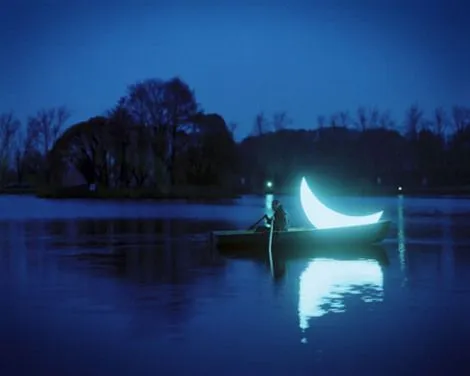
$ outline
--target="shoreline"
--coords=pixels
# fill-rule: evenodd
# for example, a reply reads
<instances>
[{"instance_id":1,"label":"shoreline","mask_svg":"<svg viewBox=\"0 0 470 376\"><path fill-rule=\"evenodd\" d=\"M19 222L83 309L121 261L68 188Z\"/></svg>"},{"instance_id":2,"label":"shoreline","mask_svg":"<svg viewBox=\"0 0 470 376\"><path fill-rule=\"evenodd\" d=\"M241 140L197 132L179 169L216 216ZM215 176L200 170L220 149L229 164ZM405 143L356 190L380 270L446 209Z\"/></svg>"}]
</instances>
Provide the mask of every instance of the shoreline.
<instances>
[{"instance_id":1,"label":"shoreline","mask_svg":"<svg viewBox=\"0 0 470 376\"><path fill-rule=\"evenodd\" d=\"M20 195L35 196L39 198L56 199L85 199L108 200L153 200L158 201L181 200L220 200L235 199L245 196L257 196L262 197L268 194L272 194L280 196L295 196L299 192L288 190L267 192L253 191L233 191L222 189L215 187L179 187L170 192L160 192L155 190L145 189L99 189L95 191L90 191L81 187L72 187L68 188L14 188L0 189L0 195ZM394 189L371 190L365 189L334 190L331 194L321 196L328 197L397 197L401 195L405 197L437 197L470 198L470 187L443 187L441 188L425 188L405 189L401 191Z\"/></svg>"},{"instance_id":2,"label":"shoreline","mask_svg":"<svg viewBox=\"0 0 470 376\"><path fill-rule=\"evenodd\" d=\"M65 187L60 188L52 187L44 187L36 189L33 194L38 198L57 199L83 199L106 200L153 200L157 201L180 200L222 200L238 198L240 195L227 189L223 189L215 187L196 187L198 186L175 187L169 191L165 192L157 189L136 189L122 188L113 189L99 188L94 191L90 191L87 187L81 186Z\"/></svg>"}]
</instances>

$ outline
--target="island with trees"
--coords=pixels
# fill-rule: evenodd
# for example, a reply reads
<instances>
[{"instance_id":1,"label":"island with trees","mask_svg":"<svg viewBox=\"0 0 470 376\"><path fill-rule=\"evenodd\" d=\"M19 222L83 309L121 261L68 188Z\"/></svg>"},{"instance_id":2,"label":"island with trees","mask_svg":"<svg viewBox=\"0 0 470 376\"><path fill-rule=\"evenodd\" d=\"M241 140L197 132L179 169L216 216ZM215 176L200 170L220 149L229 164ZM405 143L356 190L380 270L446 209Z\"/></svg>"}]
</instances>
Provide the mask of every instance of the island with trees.
<instances>
[{"instance_id":1,"label":"island with trees","mask_svg":"<svg viewBox=\"0 0 470 376\"><path fill-rule=\"evenodd\" d=\"M255 116L252 133L238 143L234 137L236 123L227 123L222 114L206 113L196 99L195 93L183 79L176 77L168 80L149 79L129 85L126 92L113 107L104 113L69 126L70 112L66 106L40 110L23 123L11 112L0 114L0 189L2 193L27 193L49 198L84 197L107 198L226 198L244 194L260 194L270 190L279 193L295 193L301 176L309 176L326 193L359 195L396 195L399 189L408 194L444 194L461 195L470 193L470 107L458 106L448 109L439 108L427 115L416 105L411 105L400 122L392 119L388 112L374 108L361 107L353 114L343 111L327 116L320 116L314 123L295 128L286 112L281 111L270 116L260 113Z\"/></svg>"}]
</instances>

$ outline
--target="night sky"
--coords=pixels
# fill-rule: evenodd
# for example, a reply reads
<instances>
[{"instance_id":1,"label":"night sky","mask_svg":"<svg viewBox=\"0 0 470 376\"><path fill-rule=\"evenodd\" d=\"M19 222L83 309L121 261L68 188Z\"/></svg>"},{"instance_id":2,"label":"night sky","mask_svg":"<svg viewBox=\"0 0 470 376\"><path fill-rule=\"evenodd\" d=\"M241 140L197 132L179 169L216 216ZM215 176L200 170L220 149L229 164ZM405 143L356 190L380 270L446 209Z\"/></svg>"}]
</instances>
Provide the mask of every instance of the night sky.
<instances>
[{"instance_id":1,"label":"night sky","mask_svg":"<svg viewBox=\"0 0 470 376\"><path fill-rule=\"evenodd\" d=\"M229 122L238 122L237 138L245 136L251 129L256 112L263 111L268 115L279 110L288 111L295 127L314 127L318 115L345 110L354 115L359 105L371 106L391 110L393 117L400 121L408 105L417 103L430 115L435 106L470 105L470 11L464 1L308 1L271 1L263 3L252 1L171 1L167 2L2 0L0 14L0 112L12 110L23 120L41 108L66 104L73 112L69 124L102 113L114 105L128 84L150 77L168 78L178 75L194 89L198 100L207 112L219 112Z\"/></svg>"}]
</instances>

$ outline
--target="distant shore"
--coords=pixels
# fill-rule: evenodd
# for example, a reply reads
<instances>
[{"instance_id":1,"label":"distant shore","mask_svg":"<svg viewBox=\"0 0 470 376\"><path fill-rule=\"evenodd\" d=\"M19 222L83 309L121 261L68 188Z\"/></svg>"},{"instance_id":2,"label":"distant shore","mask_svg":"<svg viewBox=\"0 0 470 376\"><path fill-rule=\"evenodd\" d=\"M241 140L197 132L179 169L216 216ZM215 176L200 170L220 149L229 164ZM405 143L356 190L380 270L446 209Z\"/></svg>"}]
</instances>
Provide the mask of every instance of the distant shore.
<instances>
[{"instance_id":1,"label":"distant shore","mask_svg":"<svg viewBox=\"0 0 470 376\"><path fill-rule=\"evenodd\" d=\"M239 191L226 189L215 187L199 187L195 186L187 187L174 187L170 192L163 192L153 189L99 189L92 191L83 186L73 187L63 187L59 188L51 187L43 187L39 188L22 186L11 186L11 187L0 189L0 195L32 195L40 198L59 199L76 199L80 198L95 199L137 199L170 200L184 199L189 200L212 200L233 199L238 198L244 195L250 195L263 196L270 193L277 195L294 195L298 194L298 190L266 191ZM470 197L470 186L459 186L457 187L435 187L403 188L401 191L396 188L371 189L363 188L351 187L347 189L333 189L328 196L374 197L391 197L401 195L415 197L445 196L464 197Z\"/></svg>"},{"instance_id":2,"label":"distant shore","mask_svg":"<svg viewBox=\"0 0 470 376\"><path fill-rule=\"evenodd\" d=\"M56 188L50 187L37 189L34 193L40 198L61 199L75 199L79 198L98 199L116 199L120 200L131 199L174 200L211 200L232 199L240 196L236 193L229 190L215 187L199 187L195 186L173 187L169 192L164 192L154 189L117 189L99 188L94 191L89 190L87 187L80 186L76 187L68 187Z\"/></svg>"},{"instance_id":3,"label":"distant shore","mask_svg":"<svg viewBox=\"0 0 470 376\"><path fill-rule=\"evenodd\" d=\"M381 187L383 188L358 187L341 188L330 189L327 195L324 190L323 192L314 192L319 196L331 196L342 197L346 196L353 197L392 197L401 195L411 197L442 197L446 196L465 197L470 197L470 186L442 187L412 187L408 188L404 187L401 190L396 187ZM279 192L272 192L273 194L282 195L293 195L298 194L298 189Z\"/></svg>"}]
</instances>

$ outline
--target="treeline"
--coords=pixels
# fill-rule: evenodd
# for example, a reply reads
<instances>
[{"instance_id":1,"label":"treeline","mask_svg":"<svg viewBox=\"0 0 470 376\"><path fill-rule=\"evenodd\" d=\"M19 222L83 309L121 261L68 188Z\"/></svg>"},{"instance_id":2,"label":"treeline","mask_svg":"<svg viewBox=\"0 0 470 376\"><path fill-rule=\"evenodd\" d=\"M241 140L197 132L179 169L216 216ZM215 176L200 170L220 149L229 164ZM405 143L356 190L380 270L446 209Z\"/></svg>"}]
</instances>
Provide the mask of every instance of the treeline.
<instances>
[{"instance_id":1,"label":"treeline","mask_svg":"<svg viewBox=\"0 0 470 376\"><path fill-rule=\"evenodd\" d=\"M60 136L65 125L70 116L69 110L64 106L60 107L40 110L32 116L29 116L24 127L20 121L12 112L0 114L0 187L4 188L7 184L43 183L47 169L47 157L51 149Z\"/></svg>"},{"instance_id":2,"label":"treeline","mask_svg":"<svg viewBox=\"0 0 470 376\"><path fill-rule=\"evenodd\" d=\"M403 121L399 123L390 118L389 112L382 112L377 109L359 108L354 116L340 112L329 117L319 116L315 130L284 130L275 120L269 121L261 114L255 119L254 134L242 141L239 147L244 172L250 187L261 189L267 180L272 180L279 190L297 189L300 176L305 175L314 177L311 182L318 182L320 187L342 191L351 191L367 193L391 191L397 192L398 187L411 191L432 191L451 192L466 189L470 193L470 108L456 106L447 112L442 108L436 109L431 117L426 117L418 106L414 105L407 110Z\"/></svg>"},{"instance_id":3,"label":"treeline","mask_svg":"<svg viewBox=\"0 0 470 376\"><path fill-rule=\"evenodd\" d=\"M275 113L269 120L262 112L255 117L252 134L237 144L232 136L237 124L227 124L222 115L205 113L188 84L178 78L168 80L150 79L130 85L115 106L104 114L64 128L71 114L65 106L41 111L27 119L24 128L12 112L0 116L0 183L3 188L13 185L28 185L56 190L67 186L81 184L88 189L92 187L102 191L144 191L167 195L179 190L184 196L191 188L207 193L210 189L222 192L246 192L263 191L267 180L273 182L275 190L289 190L302 174L314 176L331 185L357 187L366 190L400 186L413 187L463 186L470 183L470 108L456 106L447 112L439 108L429 118L416 106L410 106L402 123L394 122L388 113L373 109L360 108L354 116L342 111L329 117L318 117L315 130L290 129L292 121L285 112Z\"/></svg>"},{"instance_id":4,"label":"treeline","mask_svg":"<svg viewBox=\"0 0 470 376\"><path fill-rule=\"evenodd\" d=\"M70 114L64 107L41 111L34 117L28 119L26 129L23 134L20 122L11 113L1 116L0 133L3 149L1 185L5 187L12 184L31 184L52 189L78 183L101 190L145 190L165 194L177 189L203 186L207 189L231 189L238 180L237 146L230 130L222 117L216 114L205 114L196 100L194 93L187 84L178 78L167 80L149 79L129 86L125 94L114 107L102 115L94 117L64 129L64 123Z\"/></svg>"}]
</instances>

